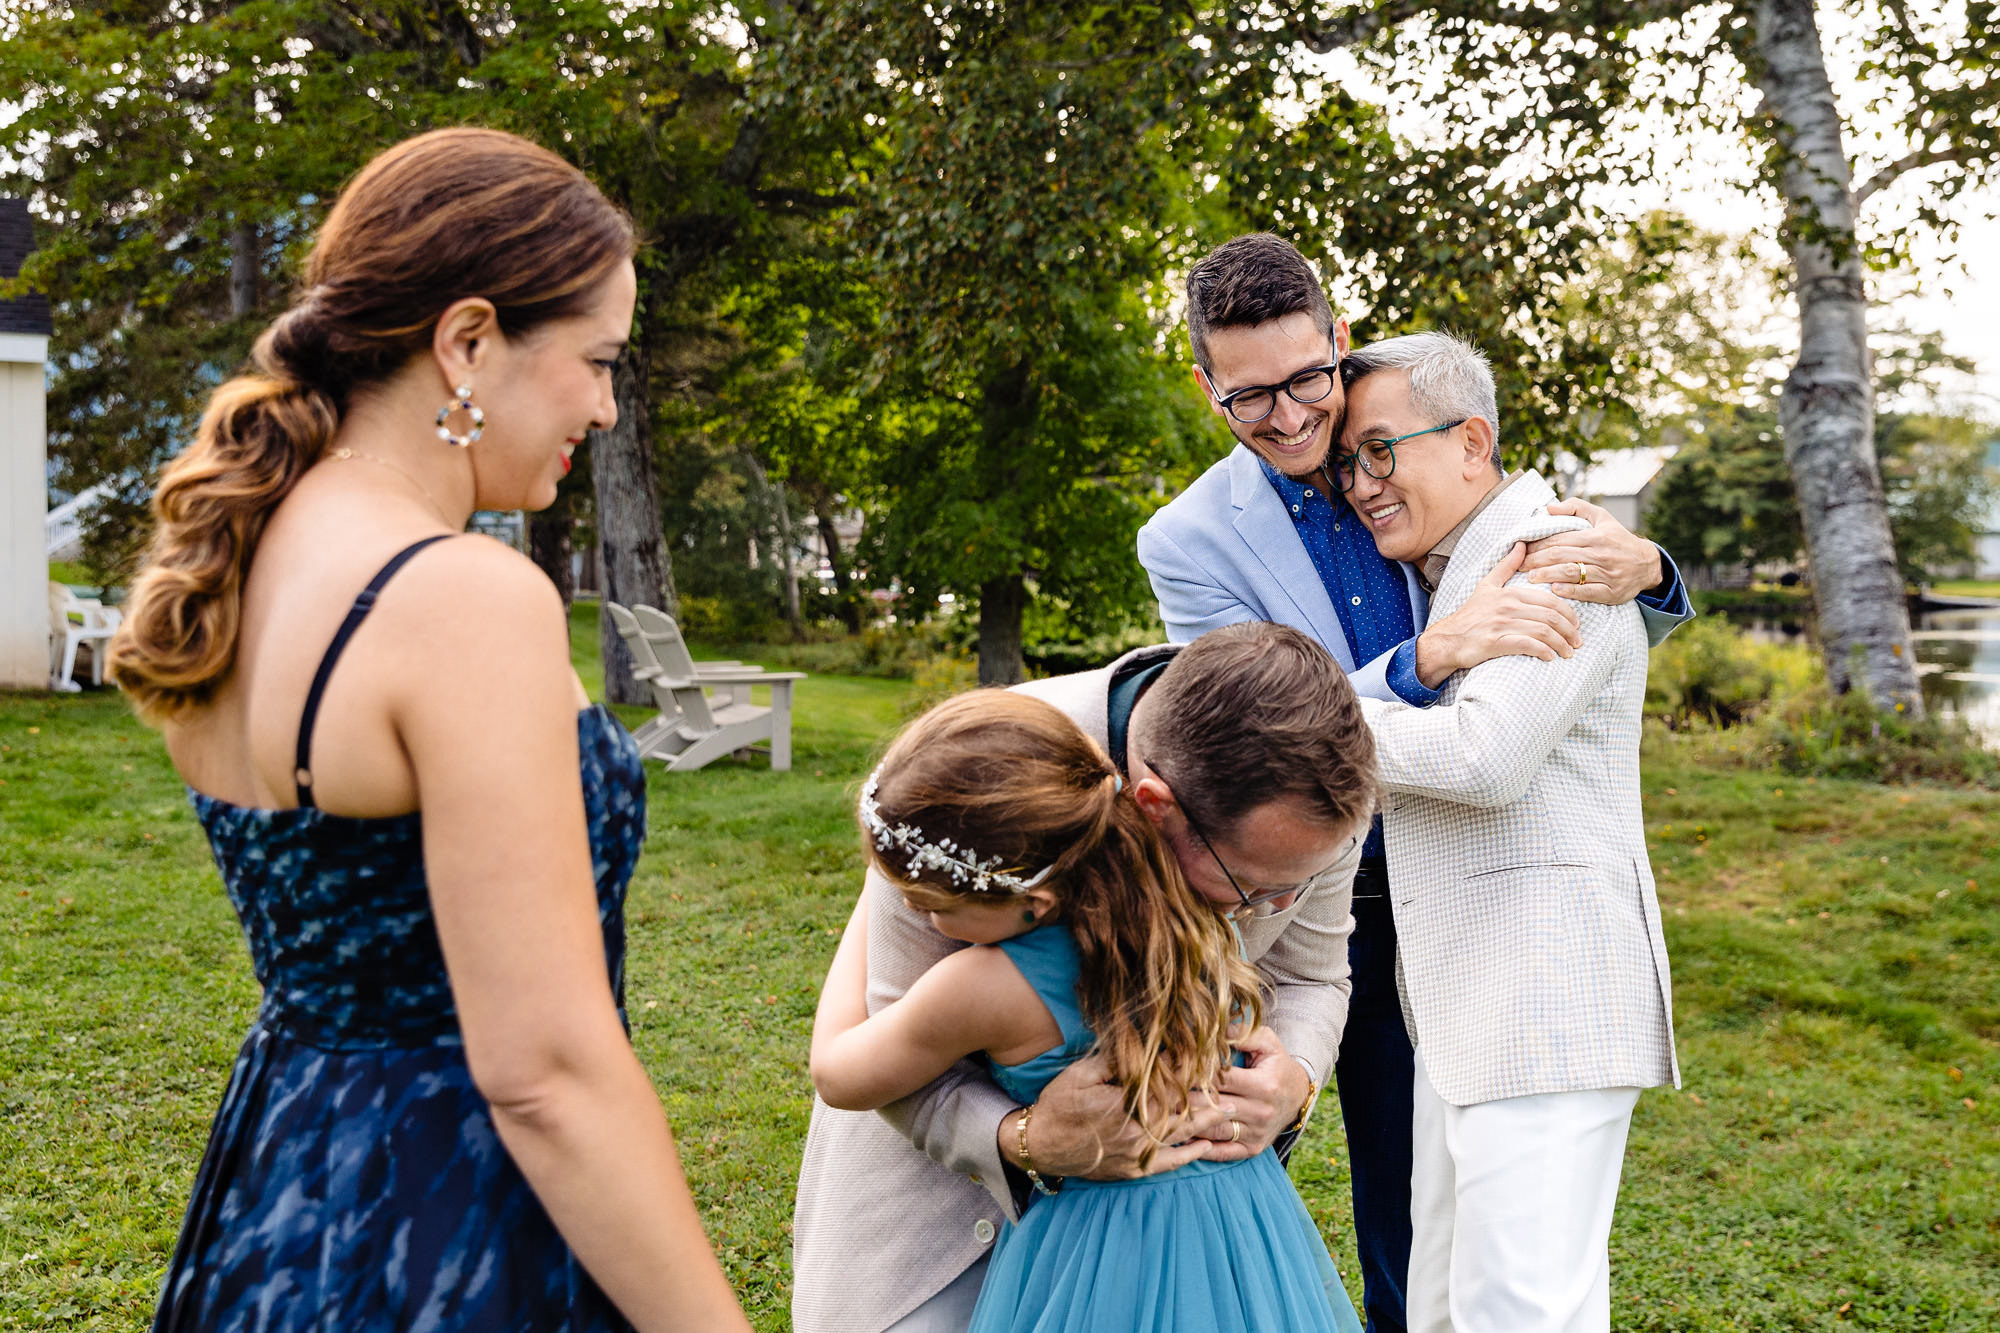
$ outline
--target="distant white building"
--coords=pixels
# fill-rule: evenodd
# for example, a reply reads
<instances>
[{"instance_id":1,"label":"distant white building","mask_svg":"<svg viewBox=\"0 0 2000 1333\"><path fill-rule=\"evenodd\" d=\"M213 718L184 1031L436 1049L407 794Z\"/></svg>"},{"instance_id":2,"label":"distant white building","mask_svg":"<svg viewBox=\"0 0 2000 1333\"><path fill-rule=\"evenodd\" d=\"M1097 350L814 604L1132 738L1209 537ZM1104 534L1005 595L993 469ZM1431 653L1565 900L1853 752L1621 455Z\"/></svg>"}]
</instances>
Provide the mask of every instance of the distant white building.
<instances>
[{"instance_id":1,"label":"distant white building","mask_svg":"<svg viewBox=\"0 0 2000 1333\"><path fill-rule=\"evenodd\" d=\"M49 679L50 616L45 542L47 499L46 361L52 326L47 298L34 295L0 302L0 688L45 688ZM15 277L32 248L32 224L25 200L0 199L0 277Z\"/></svg>"},{"instance_id":2,"label":"distant white building","mask_svg":"<svg viewBox=\"0 0 2000 1333\"><path fill-rule=\"evenodd\" d=\"M1566 497L1584 499L1603 507L1628 530L1640 531L1664 465L1678 452L1675 444L1637 447L1598 453L1587 467L1567 452L1557 455L1556 469L1561 491Z\"/></svg>"}]
</instances>

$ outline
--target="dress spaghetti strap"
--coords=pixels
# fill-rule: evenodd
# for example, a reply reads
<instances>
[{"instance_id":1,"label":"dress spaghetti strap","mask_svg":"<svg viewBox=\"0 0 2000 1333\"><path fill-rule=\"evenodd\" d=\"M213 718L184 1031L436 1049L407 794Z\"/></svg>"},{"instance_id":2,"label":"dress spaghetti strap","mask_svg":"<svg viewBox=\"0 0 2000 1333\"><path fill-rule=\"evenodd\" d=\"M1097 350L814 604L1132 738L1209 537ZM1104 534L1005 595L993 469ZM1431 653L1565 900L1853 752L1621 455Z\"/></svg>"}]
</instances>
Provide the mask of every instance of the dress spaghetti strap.
<instances>
[{"instance_id":1,"label":"dress spaghetti strap","mask_svg":"<svg viewBox=\"0 0 2000 1333\"><path fill-rule=\"evenodd\" d=\"M313 732L324 692L336 664L351 638L371 611L381 590L406 563L424 549L457 534L440 534L417 541L401 550L382 567L358 596L318 666L303 711L297 739L295 781L299 808L317 808L313 797L310 758Z\"/></svg>"}]
</instances>

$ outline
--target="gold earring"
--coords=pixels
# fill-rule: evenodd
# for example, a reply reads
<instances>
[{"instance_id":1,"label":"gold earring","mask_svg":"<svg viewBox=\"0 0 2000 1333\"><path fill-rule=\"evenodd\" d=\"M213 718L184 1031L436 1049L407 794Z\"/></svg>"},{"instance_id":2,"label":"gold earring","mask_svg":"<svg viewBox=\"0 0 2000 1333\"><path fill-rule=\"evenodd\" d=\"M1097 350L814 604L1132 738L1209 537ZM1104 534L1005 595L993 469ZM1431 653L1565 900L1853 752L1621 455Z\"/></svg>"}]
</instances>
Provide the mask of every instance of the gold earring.
<instances>
[{"instance_id":1,"label":"gold earring","mask_svg":"<svg viewBox=\"0 0 2000 1333\"><path fill-rule=\"evenodd\" d=\"M468 385L457 387L453 397L439 410L436 420L438 438L454 447L467 448L482 438L484 418L483 411L472 403L472 388ZM454 433L447 424L451 416L458 411L465 411L471 427L464 435Z\"/></svg>"}]
</instances>

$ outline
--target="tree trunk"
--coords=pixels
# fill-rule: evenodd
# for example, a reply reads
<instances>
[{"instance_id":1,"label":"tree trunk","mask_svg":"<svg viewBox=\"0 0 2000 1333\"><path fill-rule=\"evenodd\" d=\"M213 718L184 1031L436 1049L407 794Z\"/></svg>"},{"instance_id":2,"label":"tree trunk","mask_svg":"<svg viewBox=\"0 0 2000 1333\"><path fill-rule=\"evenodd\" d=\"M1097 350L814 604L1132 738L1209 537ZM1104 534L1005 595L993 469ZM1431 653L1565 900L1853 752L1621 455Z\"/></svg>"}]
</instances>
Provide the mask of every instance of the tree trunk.
<instances>
[{"instance_id":1,"label":"tree trunk","mask_svg":"<svg viewBox=\"0 0 2000 1333\"><path fill-rule=\"evenodd\" d=\"M254 223L238 221L232 229L230 237L230 258L229 289L231 315L232 319L242 319L254 313L258 306L261 259L258 230Z\"/></svg>"},{"instance_id":2,"label":"tree trunk","mask_svg":"<svg viewBox=\"0 0 2000 1333\"><path fill-rule=\"evenodd\" d=\"M1863 684L1876 707L1920 716L1923 704L1914 666L1907 610L1873 444L1874 390L1866 324L1867 298L1862 260L1856 240L1852 174L1811 0L1758 0L1754 7L1760 86L1777 141L1785 153L1779 183L1787 205L1786 243L1793 259L1801 323L1801 351L1781 393L1780 420L1787 461L1800 504L1828 682L1837 693Z\"/></svg>"},{"instance_id":3,"label":"tree trunk","mask_svg":"<svg viewBox=\"0 0 2000 1333\"><path fill-rule=\"evenodd\" d=\"M792 524L790 519L788 497L784 485L780 483L774 487L779 519L787 622L796 636L802 631L799 581Z\"/></svg>"},{"instance_id":4,"label":"tree trunk","mask_svg":"<svg viewBox=\"0 0 2000 1333\"><path fill-rule=\"evenodd\" d=\"M678 610L662 531L647 390L648 355L636 338L619 358L613 376L619 418L611 430L590 433L603 600L627 606L652 605L673 616ZM632 660L609 615L599 621L606 700L626 705L649 702L650 692L632 676Z\"/></svg>"},{"instance_id":5,"label":"tree trunk","mask_svg":"<svg viewBox=\"0 0 2000 1333\"><path fill-rule=\"evenodd\" d=\"M860 607L856 598L850 595L851 577L843 561L843 555L836 529L831 495L822 489L815 493L813 507L819 533L832 573L838 605L838 613L850 634L859 634L861 627Z\"/></svg>"},{"instance_id":6,"label":"tree trunk","mask_svg":"<svg viewBox=\"0 0 2000 1333\"><path fill-rule=\"evenodd\" d=\"M778 526L778 568L782 589L787 623L795 638L800 635L802 627L796 557L793 547L793 533L786 492L782 483L772 485L763 465L746 449L742 454L759 486L775 509Z\"/></svg>"},{"instance_id":7,"label":"tree trunk","mask_svg":"<svg viewBox=\"0 0 2000 1333\"><path fill-rule=\"evenodd\" d=\"M1012 494L1016 478L1016 461L1034 439L1038 403L1031 387L1032 367L1025 359L991 369L982 382L982 454L992 471L989 482L993 495ZM1012 570L981 582L978 663L980 685L1012 685L1025 679L1025 664L1022 651L1023 621L1027 597L1024 575L1015 557ZM1007 559L1004 553L995 551L997 559Z\"/></svg>"},{"instance_id":8,"label":"tree trunk","mask_svg":"<svg viewBox=\"0 0 2000 1333\"><path fill-rule=\"evenodd\" d=\"M1018 684L1025 678L1025 664L1022 651L1023 617L1027 596L1024 577L1018 572L983 582L981 586L978 643L979 682L981 686Z\"/></svg>"},{"instance_id":9,"label":"tree trunk","mask_svg":"<svg viewBox=\"0 0 2000 1333\"><path fill-rule=\"evenodd\" d=\"M560 591L566 611L573 604L575 590L572 565L574 518L572 493L563 490L548 509L528 515L528 537L531 557Z\"/></svg>"}]
</instances>

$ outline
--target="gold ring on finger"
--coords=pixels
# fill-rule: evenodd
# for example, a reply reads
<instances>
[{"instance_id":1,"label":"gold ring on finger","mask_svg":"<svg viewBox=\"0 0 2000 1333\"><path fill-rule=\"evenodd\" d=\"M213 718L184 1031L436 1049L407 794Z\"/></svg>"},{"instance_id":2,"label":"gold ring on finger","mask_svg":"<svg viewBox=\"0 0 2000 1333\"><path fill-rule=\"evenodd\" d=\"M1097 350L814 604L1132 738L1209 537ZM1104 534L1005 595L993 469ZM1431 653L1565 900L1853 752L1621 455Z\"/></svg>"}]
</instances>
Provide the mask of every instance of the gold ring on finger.
<instances>
[{"instance_id":1,"label":"gold ring on finger","mask_svg":"<svg viewBox=\"0 0 2000 1333\"><path fill-rule=\"evenodd\" d=\"M1578 581L1579 585L1583 585L1589 583L1589 577L1587 564L1579 561L1578 570L1579 568Z\"/></svg>"},{"instance_id":2,"label":"gold ring on finger","mask_svg":"<svg viewBox=\"0 0 2000 1333\"><path fill-rule=\"evenodd\" d=\"M1242 1136L1242 1125L1240 1121L1233 1119L1230 1121L1232 1128L1232 1132L1230 1142L1234 1143L1240 1141Z\"/></svg>"}]
</instances>

